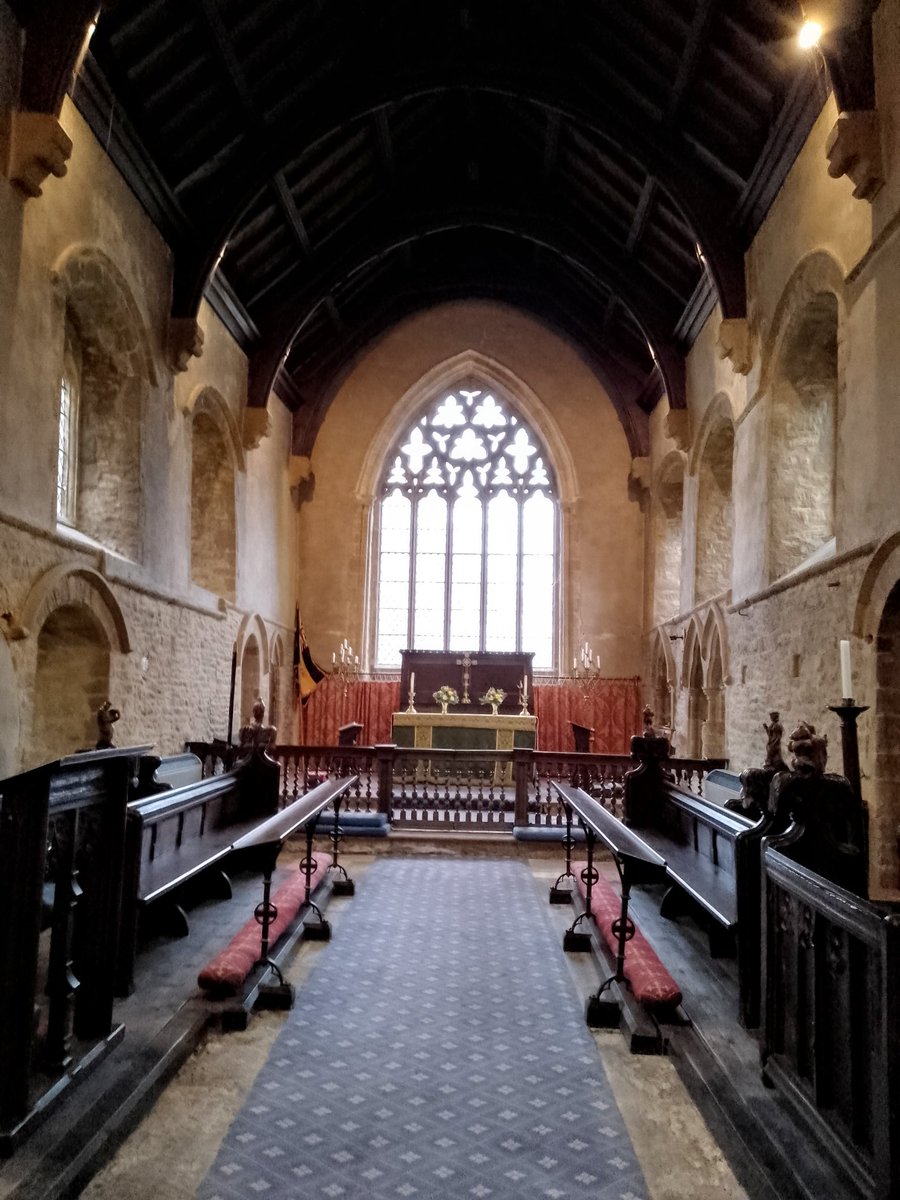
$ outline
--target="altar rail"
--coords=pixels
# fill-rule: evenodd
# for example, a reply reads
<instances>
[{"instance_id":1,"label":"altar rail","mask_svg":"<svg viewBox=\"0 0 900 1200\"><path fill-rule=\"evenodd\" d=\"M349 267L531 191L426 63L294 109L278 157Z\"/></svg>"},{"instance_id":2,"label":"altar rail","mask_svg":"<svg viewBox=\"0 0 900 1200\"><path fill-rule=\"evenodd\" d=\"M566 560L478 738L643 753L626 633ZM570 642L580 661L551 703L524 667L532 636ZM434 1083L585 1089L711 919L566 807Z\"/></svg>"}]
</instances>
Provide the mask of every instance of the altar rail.
<instances>
[{"instance_id":1,"label":"altar rail","mask_svg":"<svg viewBox=\"0 0 900 1200\"><path fill-rule=\"evenodd\" d=\"M511 832L515 826L565 826L565 816L551 781L562 780L584 789L614 815L621 817L625 775L638 761L627 755L540 751L523 748L507 751L404 748L386 744L375 746L313 746L276 745L268 750L281 766L280 804L282 808L324 780L357 775L357 780L345 798L344 812L385 813L395 828L446 828ZM700 795L708 772L726 765L726 760L672 759L666 765L677 785ZM223 769L212 748L190 744L203 760L205 774Z\"/></svg>"}]
</instances>

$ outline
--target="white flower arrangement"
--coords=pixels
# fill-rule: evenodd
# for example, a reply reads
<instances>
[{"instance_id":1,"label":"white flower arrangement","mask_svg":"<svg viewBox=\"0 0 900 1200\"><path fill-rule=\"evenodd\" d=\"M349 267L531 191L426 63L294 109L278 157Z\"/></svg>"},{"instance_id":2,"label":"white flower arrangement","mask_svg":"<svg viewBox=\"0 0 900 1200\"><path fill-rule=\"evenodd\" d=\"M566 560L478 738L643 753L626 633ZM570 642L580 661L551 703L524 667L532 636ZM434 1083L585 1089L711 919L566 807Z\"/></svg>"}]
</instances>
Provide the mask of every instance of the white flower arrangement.
<instances>
[{"instance_id":1,"label":"white flower arrangement","mask_svg":"<svg viewBox=\"0 0 900 1200\"><path fill-rule=\"evenodd\" d=\"M440 704L454 704L458 702L458 694L455 689L448 685L444 684L439 687L433 694L434 700Z\"/></svg>"},{"instance_id":2,"label":"white flower arrangement","mask_svg":"<svg viewBox=\"0 0 900 1200\"><path fill-rule=\"evenodd\" d=\"M493 686L487 689L485 693L480 699L480 703L499 706L505 698L506 694L503 690Z\"/></svg>"}]
</instances>

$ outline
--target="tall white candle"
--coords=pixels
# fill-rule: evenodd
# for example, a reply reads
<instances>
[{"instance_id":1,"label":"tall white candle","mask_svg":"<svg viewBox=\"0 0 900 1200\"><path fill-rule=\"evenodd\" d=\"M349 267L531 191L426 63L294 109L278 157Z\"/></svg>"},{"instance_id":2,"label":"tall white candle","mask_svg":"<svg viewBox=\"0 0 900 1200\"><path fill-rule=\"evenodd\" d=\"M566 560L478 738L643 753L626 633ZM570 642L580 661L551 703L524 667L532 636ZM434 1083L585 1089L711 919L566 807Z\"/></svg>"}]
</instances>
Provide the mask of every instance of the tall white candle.
<instances>
[{"instance_id":1,"label":"tall white candle","mask_svg":"<svg viewBox=\"0 0 900 1200\"><path fill-rule=\"evenodd\" d=\"M842 691L842 698L847 699L853 699L850 647L850 640L841 640L839 644L840 650L841 677Z\"/></svg>"},{"instance_id":2,"label":"tall white candle","mask_svg":"<svg viewBox=\"0 0 900 1200\"><path fill-rule=\"evenodd\" d=\"M527 675L523 676L522 683L522 691L523 699L527 698L528 694L528 680Z\"/></svg>"},{"instance_id":3,"label":"tall white candle","mask_svg":"<svg viewBox=\"0 0 900 1200\"><path fill-rule=\"evenodd\" d=\"M573 657L573 671L577 671L577 658Z\"/></svg>"},{"instance_id":4,"label":"tall white candle","mask_svg":"<svg viewBox=\"0 0 900 1200\"><path fill-rule=\"evenodd\" d=\"M412 694L415 690L415 672L411 672L409 682L409 689Z\"/></svg>"}]
</instances>

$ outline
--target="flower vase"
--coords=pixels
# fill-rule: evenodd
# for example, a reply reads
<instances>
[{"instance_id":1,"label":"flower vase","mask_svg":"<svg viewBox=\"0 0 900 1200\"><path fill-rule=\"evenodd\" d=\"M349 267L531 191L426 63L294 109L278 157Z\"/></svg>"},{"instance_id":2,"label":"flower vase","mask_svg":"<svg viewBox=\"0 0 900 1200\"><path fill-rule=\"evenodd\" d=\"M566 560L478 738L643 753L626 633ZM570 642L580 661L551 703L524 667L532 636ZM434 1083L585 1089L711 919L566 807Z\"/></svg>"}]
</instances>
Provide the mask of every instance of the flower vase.
<instances>
[{"instance_id":1,"label":"flower vase","mask_svg":"<svg viewBox=\"0 0 900 1200\"><path fill-rule=\"evenodd\" d=\"M498 716L498 703L491 703L491 711L493 716Z\"/></svg>"},{"instance_id":2,"label":"flower vase","mask_svg":"<svg viewBox=\"0 0 900 1200\"><path fill-rule=\"evenodd\" d=\"M448 702L444 701L441 701L441 715L448 715Z\"/></svg>"}]
</instances>

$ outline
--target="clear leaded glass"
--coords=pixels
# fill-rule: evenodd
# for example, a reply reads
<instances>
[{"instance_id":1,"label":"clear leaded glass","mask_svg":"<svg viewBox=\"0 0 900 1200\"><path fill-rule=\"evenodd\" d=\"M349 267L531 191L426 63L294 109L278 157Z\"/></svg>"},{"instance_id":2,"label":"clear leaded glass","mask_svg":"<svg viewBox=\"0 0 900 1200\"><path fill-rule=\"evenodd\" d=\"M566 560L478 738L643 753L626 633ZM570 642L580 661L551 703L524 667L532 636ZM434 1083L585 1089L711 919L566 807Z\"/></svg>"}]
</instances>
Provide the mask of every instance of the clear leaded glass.
<instances>
[{"instance_id":1,"label":"clear leaded glass","mask_svg":"<svg viewBox=\"0 0 900 1200\"><path fill-rule=\"evenodd\" d=\"M487 390L474 386L441 395L397 440L389 453L382 485L376 651L378 666L397 665L402 648L510 650L534 651L534 669L552 670L554 609L556 590L556 490L544 445L509 404Z\"/></svg>"}]
</instances>

